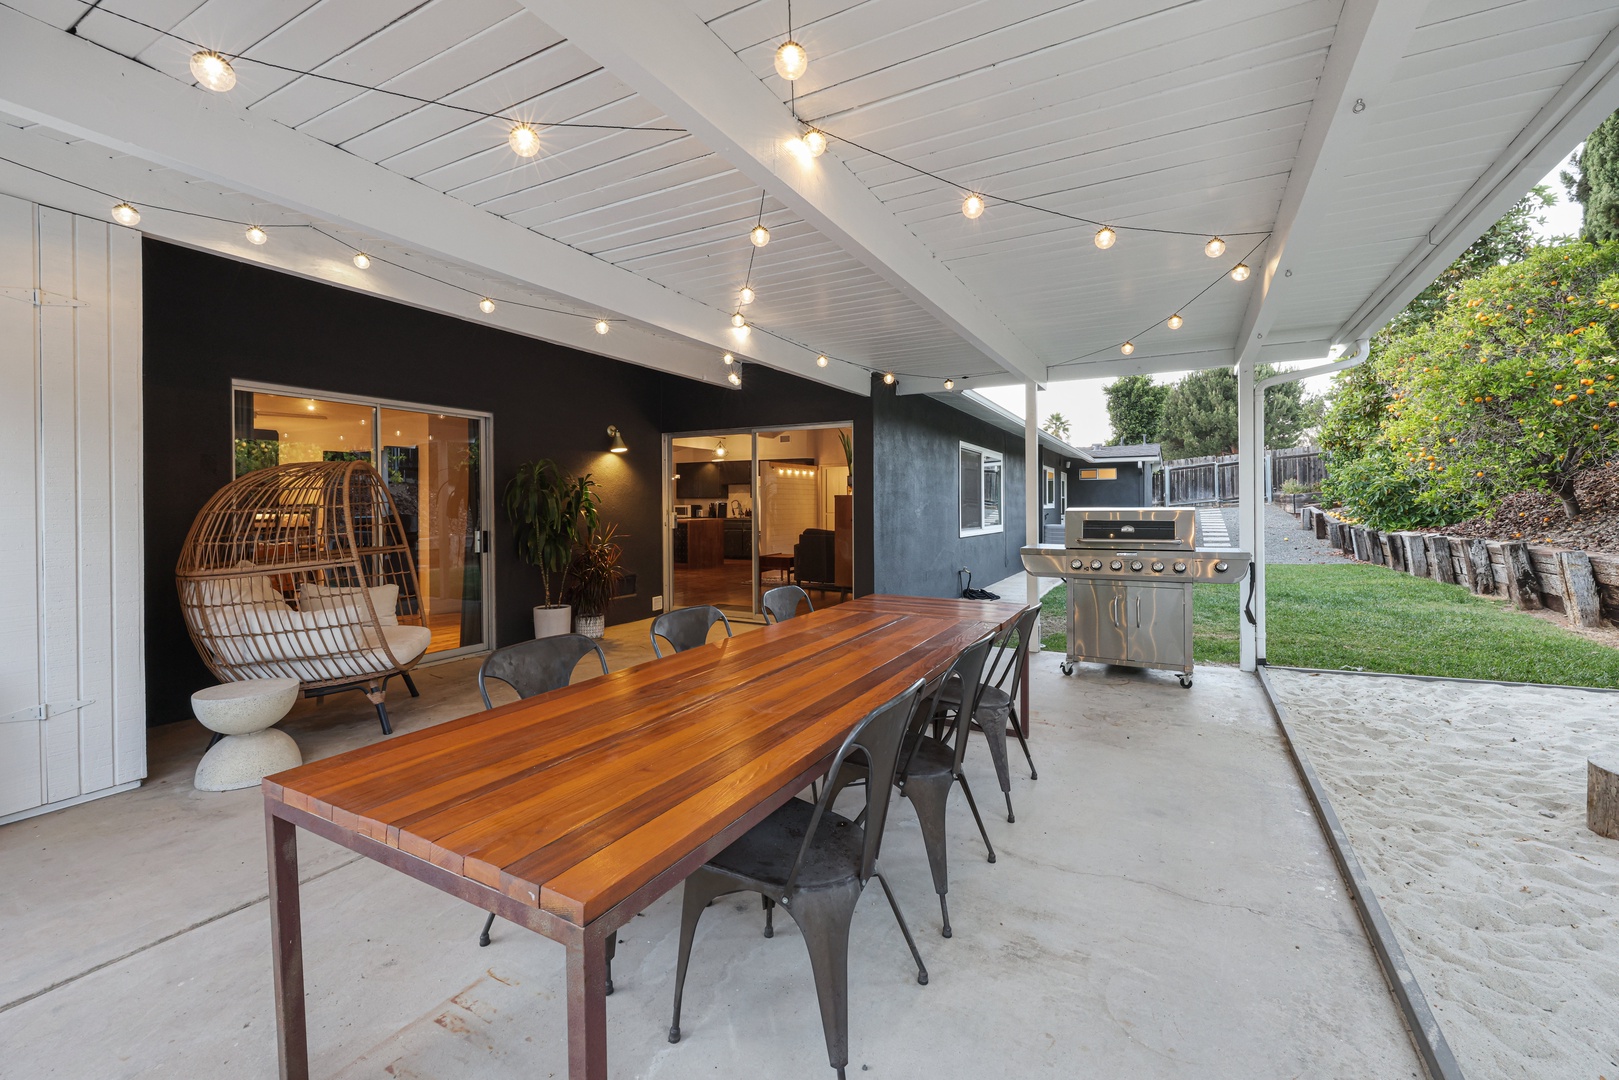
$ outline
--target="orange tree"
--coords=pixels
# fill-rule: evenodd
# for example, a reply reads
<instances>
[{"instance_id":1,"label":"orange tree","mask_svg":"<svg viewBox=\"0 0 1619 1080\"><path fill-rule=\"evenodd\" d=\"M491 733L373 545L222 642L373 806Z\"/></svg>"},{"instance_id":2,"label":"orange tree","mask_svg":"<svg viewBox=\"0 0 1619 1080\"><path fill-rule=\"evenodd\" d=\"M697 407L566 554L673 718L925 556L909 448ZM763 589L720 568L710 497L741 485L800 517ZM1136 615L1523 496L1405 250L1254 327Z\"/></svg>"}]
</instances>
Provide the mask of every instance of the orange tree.
<instances>
[{"instance_id":1,"label":"orange tree","mask_svg":"<svg viewBox=\"0 0 1619 1080\"><path fill-rule=\"evenodd\" d=\"M1538 249L1522 261L1492 269L1456 288L1437 317L1422 326L1386 339L1370 375L1378 384L1369 396L1383 399L1374 451L1400 473L1397 479L1416 491L1418 500L1452 520L1483 509L1502 495L1528 488L1555 493L1570 518L1581 512L1573 490L1576 473L1619 455L1619 366L1614 343L1619 331L1619 242L1596 246L1581 243Z\"/></svg>"}]
</instances>

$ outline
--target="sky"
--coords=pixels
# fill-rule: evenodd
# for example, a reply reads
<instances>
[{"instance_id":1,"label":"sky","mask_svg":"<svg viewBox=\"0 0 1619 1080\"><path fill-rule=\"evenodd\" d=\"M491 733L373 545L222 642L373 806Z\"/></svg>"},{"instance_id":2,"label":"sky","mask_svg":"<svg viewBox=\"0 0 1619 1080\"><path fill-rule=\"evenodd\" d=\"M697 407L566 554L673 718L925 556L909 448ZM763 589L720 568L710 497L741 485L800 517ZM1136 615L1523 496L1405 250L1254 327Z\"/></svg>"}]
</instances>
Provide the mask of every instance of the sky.
<instances>
[{"instance_id":1,"label":"sky","mask_svg":"<svg viewBox=\"0 0 1619 1080\"><path fill-rule=\"evenodd\" d=\"M1111 429L1107 418L1104 388L1112 379L1091 379L1051 383L1039 396L1038 410L1042 418L1059 411L1072 424L1068 442L1078 447L1107 442L1111 437ZM1581 224L1581 207L1569 198L1559 179L1559 173L1566 166L1560 162L1542 182L1552 189L1558 200L1545 214L1546 222L1535 228L1542 238L1577 234ZM1024 413L1024 388L1019 386L980 389L974 391L1021 417ZM1307 394L1321 394L1330 387L1330 375L1304 380ZM1180 378L1183 372L1171 372L1153 376L1158 382L1171 383Z\"/></svg>"}]
</instances>

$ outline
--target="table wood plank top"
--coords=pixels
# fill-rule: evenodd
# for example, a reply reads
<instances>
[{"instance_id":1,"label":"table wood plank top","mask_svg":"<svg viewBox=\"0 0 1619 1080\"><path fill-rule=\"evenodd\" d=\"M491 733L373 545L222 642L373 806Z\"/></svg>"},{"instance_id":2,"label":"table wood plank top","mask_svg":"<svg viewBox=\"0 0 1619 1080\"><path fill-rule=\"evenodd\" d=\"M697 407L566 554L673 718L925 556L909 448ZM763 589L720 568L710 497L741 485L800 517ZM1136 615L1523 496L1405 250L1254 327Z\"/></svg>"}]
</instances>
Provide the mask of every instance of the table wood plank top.
<instances>
[{"instance_id":1,"label":"table wood plank top","mask_svg":"<svg viewBox=\"0 0 1619 1080\"><path fill-rule=\"evenodd\" d=\"M815 765L829 758L858 719L917 680L938 678L964 647L984 633L1008 627L1021 607L1011 604L874 595L310 764L265 779L264 795L582 926L596 918Z\"/></svg>"}]
</instances>

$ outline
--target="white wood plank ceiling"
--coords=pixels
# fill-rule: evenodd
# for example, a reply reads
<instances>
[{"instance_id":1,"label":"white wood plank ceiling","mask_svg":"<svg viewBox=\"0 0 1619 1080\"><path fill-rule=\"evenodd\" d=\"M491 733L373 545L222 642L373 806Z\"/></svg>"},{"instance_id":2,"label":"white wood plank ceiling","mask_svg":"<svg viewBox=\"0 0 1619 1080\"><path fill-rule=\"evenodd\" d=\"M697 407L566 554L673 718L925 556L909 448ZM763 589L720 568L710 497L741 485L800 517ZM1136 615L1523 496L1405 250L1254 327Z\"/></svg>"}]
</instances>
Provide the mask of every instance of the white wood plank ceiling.
<instances>
[{"instance_id":1,"label":"white wood plank ceiling","mask_svg":"<svg viewBox=\"0 0 1619 1080\"><path fill-rule=\"evenodd\" d=\"M235 200L260 214L279 201L287 220L323 222L357 245L383 246L456 283L492 282L573 310L609 313L705 356L732 340L725 328L752 258L750 320L764 332L734 350L817 377L815 352L928 380L1014 381L1031 364L1052 378L1230 363L1250 344L1268 359L1317 358L1388 315L1527 187L1619 103L1613 0L797 0L792 15L812 62L791 93L771 64L788 26L786 0L686 0L678 14L722 43L734 70L713 72L715 87L770 92L790 132L789 108L834 137L815 169L847 169L868 201L900 227L886 247L844 227L867 211L759 156L698 137L712 113L686 116L678 85L600 24L553 0L106 0L5 0L0 19L27 17L100 46L87 63L113 83L134 63L186 87L202 109L239 111L290 147L319 144L622 272L570 290L570 273L521 272L523 251L504 261L418 236L409 220L384 230L308 193L281 192L216 147L188 151L78 115L55 117L51 86L0 87L0 107L19 118L1 134L0 156L100 178L148 160L155 190L204 208ZM533 120L674 130L543 129L541 155L523 162L505 144L507 124L445 105ZM236 56L237 87L222 97L190 86L191 41ZM678 310L644 289L612 306L610 284L627 274L683 299ZM1091 226L1060 214L1119 225L1118 245L1098 251ZM772 242L756 252L745 239L762 199ZM959 212L964 192L985 191L989 209L974 222ZM682 0L619 0L650 17ZM1222 259L1205 258L1202 241L1217 232L1230 246ZM1241 258L1256 270L1245 284L1221 276ZM741 114L714 118L714 130L735 134ZM983 310L958 312L951 295L971 295ZM1161 320L1180 309L1186 326L1170 332ZM151 94L154 110L190 100Z\"/></svg>"}]
</instances>

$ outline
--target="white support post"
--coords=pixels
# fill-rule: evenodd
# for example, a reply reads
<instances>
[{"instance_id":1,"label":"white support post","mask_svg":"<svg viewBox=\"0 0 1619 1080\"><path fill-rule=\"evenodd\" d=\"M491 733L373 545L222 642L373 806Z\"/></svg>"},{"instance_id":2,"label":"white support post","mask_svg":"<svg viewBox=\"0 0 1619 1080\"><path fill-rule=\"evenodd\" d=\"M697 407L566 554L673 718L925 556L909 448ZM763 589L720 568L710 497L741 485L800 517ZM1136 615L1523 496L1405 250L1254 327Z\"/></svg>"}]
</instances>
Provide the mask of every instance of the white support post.
<instances>
[{"instance_id":1,"label":"white support post","mask_svg":"<svg viewBox=\"0 0 1619 1080\"><path fill-rule=\"evenodd\" d=\"M1025 383L1025 513L1026 545L1043 544L1042 485L1039 438L1038 387L1034 381ZM1027 604L1032 606L1040 603L1040 581L1035 574L1026 574L1026 590ZM1035 634L1030 644L1030 652L1040 651L1039 635Z\"/></svg>"},{"instance_id":2,"label":"white support post","mask_svg":"<svg viewBox=\"0 0 1619 1080\"><path fill-rule=\"evenodd\" d=\"M1252 553L1254 580L1239 583L1240 668L1245 671L1255 671L1265 654L1265 602L1263 510L1265 453L1263 389L1256 385L1255 370L1258 352L1257 348L1245 351L1238 364L1238 482L1240 546ZM1246 615L1251 586L1255 624L1248 623Z\"/></svg>"}]
</instances>

